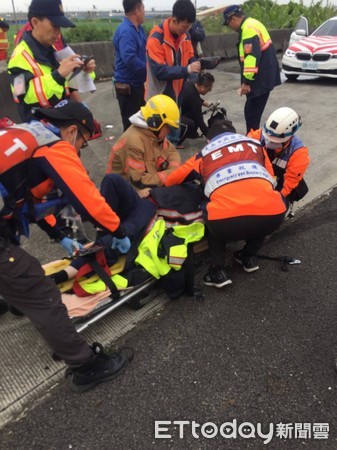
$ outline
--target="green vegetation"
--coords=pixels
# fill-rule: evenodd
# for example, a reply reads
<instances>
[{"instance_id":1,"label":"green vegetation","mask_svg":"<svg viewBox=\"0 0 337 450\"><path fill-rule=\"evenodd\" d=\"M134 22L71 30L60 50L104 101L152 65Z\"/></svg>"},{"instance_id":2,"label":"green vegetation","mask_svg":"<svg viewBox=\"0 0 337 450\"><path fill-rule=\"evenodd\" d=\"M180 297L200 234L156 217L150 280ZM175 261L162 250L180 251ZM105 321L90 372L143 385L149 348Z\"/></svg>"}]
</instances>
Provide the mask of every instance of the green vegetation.
<instances>
[{"instance_id":1,"label":"green vegetation","mask_svg":"<svg viewBox=\"0 0 337 450\"><path fill-rule=\"evenodd\" d=\"M111 40L116 29L121 22L121 19L115 19L96 19L74 20L74 23L76 23L76 27L71 29L64 30L64 36L67 42L70 43L89 42L96 41L109 41ZM147 20L144 24L145 31L149 33L155 23L159 22L159 20L155 21L151 19L152 20Z\"/></svg>"},{"instance_id":2,"label":"green vegetation","mask_svg":"<svg viewBox=\"0 0 337 450\"><path fill-rule=\"evenodd\" d=\"M274 29L293 28L301 15L308 19L310 29L314 29L327 19L337 14L337 8L327 0L324 7L322 0L317 2L312 1L310 6L305 6L302 0L298 2L291 1L287 4L281 5L274 1L270 0L248 0L242 4L246 15L253 17L259 20L269 29ZM207 17L203 20L203 24L207 33L216 33L233 32L222 25L223 21L222 12L215 15Z\"/></svg>"}]
</instances>

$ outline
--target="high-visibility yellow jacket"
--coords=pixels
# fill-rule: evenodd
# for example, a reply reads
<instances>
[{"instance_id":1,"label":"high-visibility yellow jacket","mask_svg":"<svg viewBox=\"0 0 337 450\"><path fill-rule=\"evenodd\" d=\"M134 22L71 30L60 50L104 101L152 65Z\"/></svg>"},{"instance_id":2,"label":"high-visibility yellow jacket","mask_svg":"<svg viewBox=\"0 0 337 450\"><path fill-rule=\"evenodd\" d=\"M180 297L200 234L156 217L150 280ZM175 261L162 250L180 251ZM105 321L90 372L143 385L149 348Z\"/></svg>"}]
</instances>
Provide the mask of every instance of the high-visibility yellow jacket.
<instances>
[{"instance_id":1,"label":"high-visibility yellow jacket","mask_svg":"<svg viewBox=\"0 0 337 450\"><path fill-rule=\"evenodd\" d=\"M256 97L271 91L276 86L281 84L280 75L280 71L274 47L269 33L263 24L257 20L252 18L245 18L241 25L238 46L238 52L241 68L241 82L245 84L249 84L251 87L250 97Z\"/></svg>"},{"instance_id":2,"label":"high-visibility yellow jacket","mask_svg":"<svg viewBox=\"0 0 337 450\"><path fill-rule=\"evenodd\" d=\"M30 32L26 32L23 39L15 49L8 63L8 71L10 76L12 92L15 102L19 104L19 111L22 121L29 121L31 118L31 107L40 107L47 108L55 105L61 100L69 96L70 94L68 83L65 78L61 76L57 70L59 66L54 55L54 50L51 46L49 51L42 51L41 46L32 36Z\"/></svg>"},{"instance_id":3,"label":"high-visibility yellow jacket","mask_svg":"<svg viewBox=\"0 0 337 450\"><path fill-rule=\"evenodd\" d=\"M187 256L187 244L201 240L204 234L204 226L201 222L196 222L189 225L180 225L172 227L173 229L173 236L180 238L184 242L177 245L172 245L169 250L167 255L163 258L158 255L158 249L166 229L164 220L161 219L156 221L153 227L147 235L143 239L138 248L139 253L135 261L154 277L158 279L162 276L166 275L171 269L179 270Z\"/></svg>"}]
</instances>

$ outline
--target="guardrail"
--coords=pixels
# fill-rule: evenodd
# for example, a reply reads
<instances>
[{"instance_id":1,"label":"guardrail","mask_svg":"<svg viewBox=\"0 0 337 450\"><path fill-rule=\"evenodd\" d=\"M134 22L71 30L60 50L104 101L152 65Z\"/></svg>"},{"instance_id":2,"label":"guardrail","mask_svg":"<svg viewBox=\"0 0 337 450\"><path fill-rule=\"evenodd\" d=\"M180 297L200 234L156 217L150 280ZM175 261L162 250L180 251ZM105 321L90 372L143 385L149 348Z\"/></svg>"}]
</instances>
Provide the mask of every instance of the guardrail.
<instances>
[{"instance_id":1,"label":"guardrail","mask_svg":"<svg viewBox=\"0 0 337 450\"><path fill-rule=\"evenodd\" d=\"M97 42L70 44L74 51L82 55L94 55L96 60L97 69L96 71L97 79L110 78L113 74L114 50L112 42L106 41ZM228 34L218 34L208 35L202 44L202 48L205 55L210 56L219 56L224 59L228 59L237 58L236 45L238 38L238 33L232 33ZM19 119L10 89L8 77L5 68L0 73L0 116L9 116L18 123ZM287 46L292 29L284 29L282 30L271 30L270 33L275 47L278 52L283 52Z\"/></svg>"}]
</instances>

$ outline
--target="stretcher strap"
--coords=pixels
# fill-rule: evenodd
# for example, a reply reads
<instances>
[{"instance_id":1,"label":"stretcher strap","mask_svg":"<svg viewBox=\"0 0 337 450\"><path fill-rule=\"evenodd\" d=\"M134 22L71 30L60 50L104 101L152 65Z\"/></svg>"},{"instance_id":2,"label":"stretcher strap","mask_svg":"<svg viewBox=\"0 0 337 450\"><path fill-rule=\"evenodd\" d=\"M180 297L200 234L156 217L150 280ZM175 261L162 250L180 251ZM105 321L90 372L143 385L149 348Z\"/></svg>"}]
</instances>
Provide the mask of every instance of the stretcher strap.
<instances>
[{"instance_id":1,"label":"stretcher strap","mask_svg":"<svg viewBox=\"0 0 337 450\"><path fill-rule=\"evenodd\" d=\"M119 294L115 284L109 276L95 259L90 260L90 264L95 273L99 276L100 279L104 282L111 292L111 296L114 300L118 298L119 298Z\"/></svg>"}]
</instances>

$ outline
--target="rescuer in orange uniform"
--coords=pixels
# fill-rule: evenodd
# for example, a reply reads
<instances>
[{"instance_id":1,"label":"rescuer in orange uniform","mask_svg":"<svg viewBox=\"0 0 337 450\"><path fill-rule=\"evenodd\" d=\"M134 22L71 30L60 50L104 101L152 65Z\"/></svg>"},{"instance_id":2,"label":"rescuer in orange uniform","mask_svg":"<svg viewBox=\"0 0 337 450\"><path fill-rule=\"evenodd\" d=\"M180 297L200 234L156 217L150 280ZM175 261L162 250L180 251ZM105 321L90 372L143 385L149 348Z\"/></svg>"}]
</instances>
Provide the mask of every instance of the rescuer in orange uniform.
<instances>
[{"instance_id":1,"label":"rescuer in orange uniform","mask_svg":"<svg viewBox=\"0 0 337 450\"><path fill-rule=\"evenodd\" d=\"M284 198L290 203L302 199L309 190L303 178L305 172L310 162L308 149L303 143L299 137L295 134L302 124L301 119L297 112L288 107L281 107L274 111L267 119L262 129L252 131L247 135L253 138L259 140L266 149L269 158L272 163L277 183L276 190L280 191Z\"/></svg>"},{"instance_id":2,"label":"rescuer in orange uniform","mask_svg":"<svg viewBox=\"0 0 337 450\"><path fill-rule=\"evenodd\" d=\"M145 101L155 95L162 93L169 96L181 107L182 101L184 84L190 74L199 73L201 69L201 63L195 57L191 39L188 31L192 26L196 17L196 11L193 3L189 0L177 0L174 4L172 10L172 16L165 20L160 24L154 26L149 35L146 46L147 58L147 75L145 91ZM169 139L175 146L178 143L180 134L179 129L171 131Z\"/></svg>"},{"instance_id":3,"label":"rescuer in orange uniform","mask_svg":"<svg viewBox=\"0 0 337 450\"><path fill-rule=\"evenodd\" d=\"M0 17L0 61L6 60L8 55L9 42L7 36L7 32L9 29L9 25L7 21Z\"/></svg>"},{"instance_id":4,"label":"rescuer in orange uniform","mask_svg":"<svg viewBox=\"0 0 337 450\"><path fill-rule=\"evenodd\" d=\"M115 236L114 242L123 254L130 248L130 242L120 224L120 219L107 203L89 177L79 158L79 152L94 131L94 122L91 112L81 103L64 100L58 107L47 109L38 108L35 112L36 117L46 120L44 124L37 121L26 124L20 124L0 131L0 294L8 303L30 319L58 358L64 360L69 367L67 373L71 389L78 392L87 390L101 382L116 377L132 359L133 354L130 349L123 349L110 356L104 354L100 346L90 347L78 333L68 317L66 309L61 300L60 292L53 281L46 277L40 263L19 246L17 236L27 230L25 216L36 218L38 206L45 207L45 214L51 214L58 203L58 198L45 200L46 196L55 187L62 191L68 202L80 213L101 229Z\"/></svg>"},{"instance_id":5,"label":"rescuer in orange uniform","mask_svg":"<svg viewBox=\"0 0 337 450\"><path fill-rule=\"evenodd\" d=\"M241 264L246 272L252 272L259 269L257 263L256 254L262 245L266 236L278 228L283 221L286 208L280 193L274 190L274 183L272 166L260 142L248 137L234 133L235 129L216 123L211 128L208 136L211 140L202 151L191 158L167 178L166 186L183 183L199 177L204 187L204 194L209 200L207 207L207 217L208 241L212 264L204 278L205 285L220 288L232 282L224 268L226 241L246 240L246 246L240 251L235 253L235 260Z\"/></svg>"}]
</instances>

